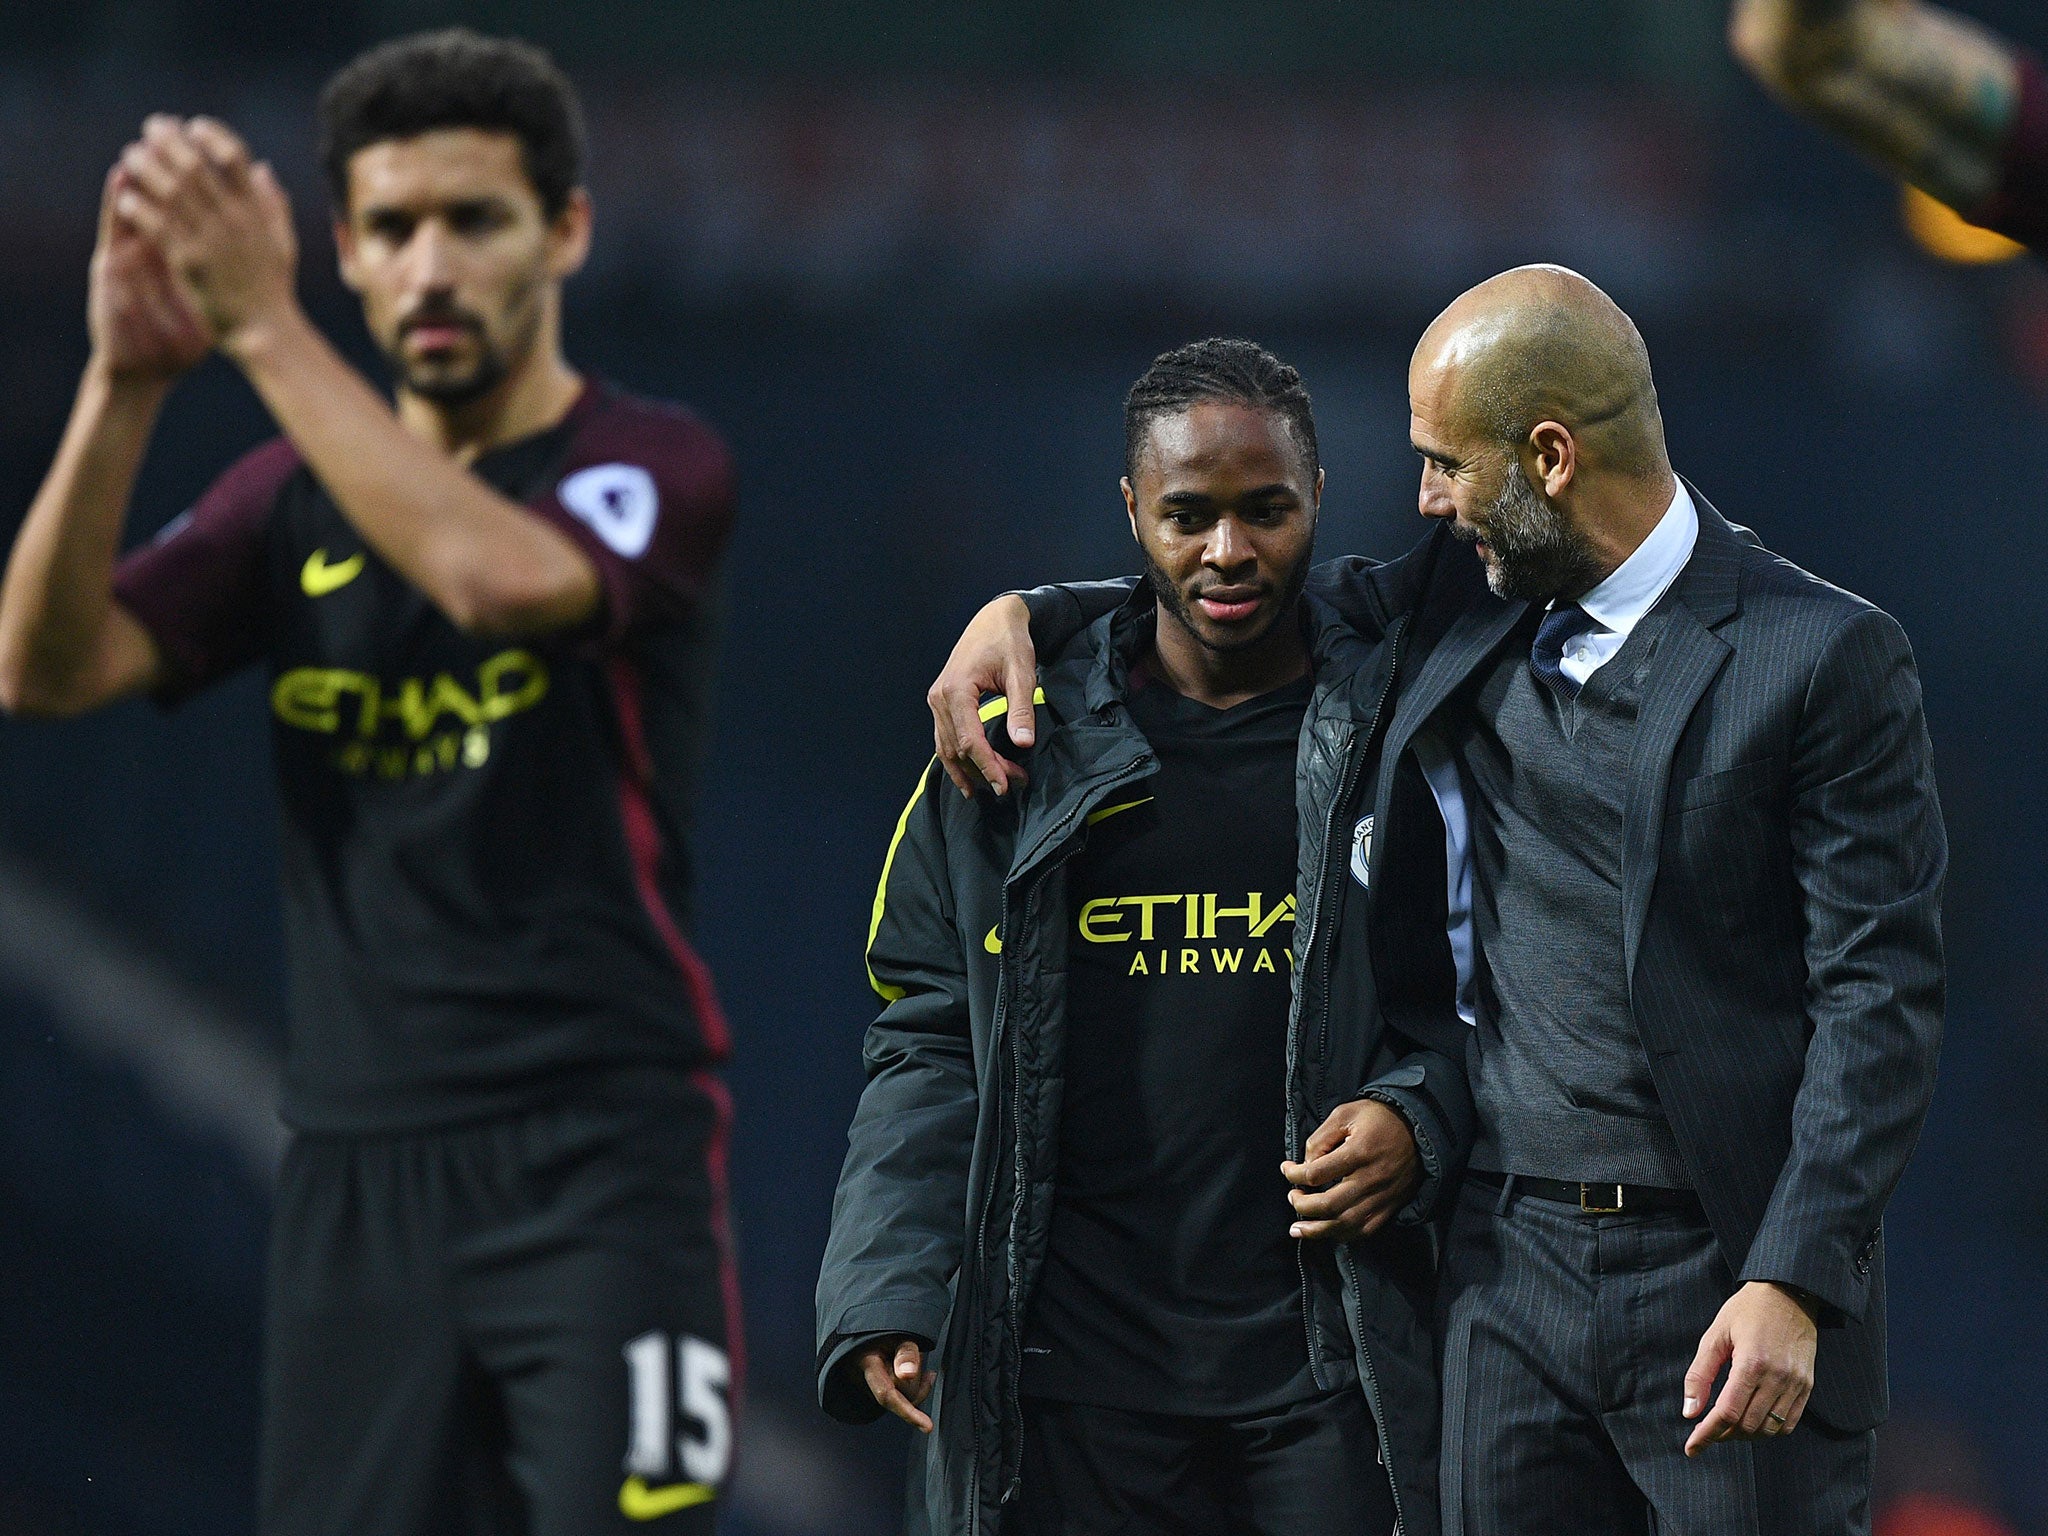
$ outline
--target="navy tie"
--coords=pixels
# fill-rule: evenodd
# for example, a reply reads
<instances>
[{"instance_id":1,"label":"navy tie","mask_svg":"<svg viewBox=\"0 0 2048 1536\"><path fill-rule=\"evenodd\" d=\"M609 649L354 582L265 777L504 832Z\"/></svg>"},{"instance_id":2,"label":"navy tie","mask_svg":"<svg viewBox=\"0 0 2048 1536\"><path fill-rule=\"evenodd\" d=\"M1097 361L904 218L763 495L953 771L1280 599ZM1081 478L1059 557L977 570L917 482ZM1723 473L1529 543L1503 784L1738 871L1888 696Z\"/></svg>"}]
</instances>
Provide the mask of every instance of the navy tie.
<instances>
[{"instance_id":1,"label":"navy tie","mask_svg":"<svg viewBox=\"0 0 2048 1536\"><path fill-rule=\"evenodd\" d=\"M1532 645L1530 664L1534 674L1564 700L1575 700L1580 690L1581 684L1563 672L1561 662L1564 650L1572 641L1596 627L1596 621L1579 605L1572 603L1553 608L1541 620Z\"/></svg>"}]
</instances>

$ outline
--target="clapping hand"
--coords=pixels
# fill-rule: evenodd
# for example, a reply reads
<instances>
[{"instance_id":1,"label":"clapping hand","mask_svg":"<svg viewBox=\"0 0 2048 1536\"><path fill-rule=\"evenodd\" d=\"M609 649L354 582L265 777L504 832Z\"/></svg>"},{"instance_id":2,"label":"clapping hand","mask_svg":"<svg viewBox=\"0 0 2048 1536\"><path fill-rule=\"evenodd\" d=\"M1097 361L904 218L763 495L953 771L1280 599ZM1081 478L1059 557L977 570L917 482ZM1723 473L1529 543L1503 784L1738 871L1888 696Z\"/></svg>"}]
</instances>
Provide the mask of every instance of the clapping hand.
<instances>
[{"instance_id":1,"label":"clapping hand","mask_svg":"<svg viewBox=\"0 0 2048 1536\"><path fill-rule=\"evenodd\" d=\"M214 339L171 275L162 253L134 223L117 212L117 205L132 186L124 167L117 165L109 171L103 191L97 237L89 271L87 320L95 365L117 381L167 384L204 358Z\"/></svg>"},{"instance_id":2,"label":"clapping hand","mask_svg":"<svg viewBox=\"0 0 2048 1536\"><path fill-rule=\"evenodd\" d=\"M116 217L142 234L160 252L190 308L201 317L219 346L231 354L262 332L266 324L295 309L296 241L289 202L267 163L253 162L244 143L221 123L205 117L183 120L160 114L147 119L142 136L123 151L112 201Z\"/></svg>"}]
</instances>

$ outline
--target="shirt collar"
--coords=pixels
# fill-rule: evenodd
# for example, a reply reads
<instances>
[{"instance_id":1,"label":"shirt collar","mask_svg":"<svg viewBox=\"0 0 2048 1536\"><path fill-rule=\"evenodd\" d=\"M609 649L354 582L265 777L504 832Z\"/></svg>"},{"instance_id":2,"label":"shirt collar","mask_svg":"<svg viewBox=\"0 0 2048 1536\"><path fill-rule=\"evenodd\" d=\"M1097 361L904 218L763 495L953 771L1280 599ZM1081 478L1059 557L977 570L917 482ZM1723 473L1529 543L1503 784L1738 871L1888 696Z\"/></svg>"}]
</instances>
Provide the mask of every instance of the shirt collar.
<instances>
[{"instance_id":1,"label":"shirt collar","mask_svg":"<svg viewBox=\"0 0 2048 1536\"><path fill-rule=\"evenodd\" d=\"M1577 604L1604 629L1626 636L1660 599L1686 565L1697 540L1699 525L1697 510L1683 483L1677 481L1673 499L1662 518L1638 547L1614 572L1579 599Z\"/></svg>"}]
</instances>

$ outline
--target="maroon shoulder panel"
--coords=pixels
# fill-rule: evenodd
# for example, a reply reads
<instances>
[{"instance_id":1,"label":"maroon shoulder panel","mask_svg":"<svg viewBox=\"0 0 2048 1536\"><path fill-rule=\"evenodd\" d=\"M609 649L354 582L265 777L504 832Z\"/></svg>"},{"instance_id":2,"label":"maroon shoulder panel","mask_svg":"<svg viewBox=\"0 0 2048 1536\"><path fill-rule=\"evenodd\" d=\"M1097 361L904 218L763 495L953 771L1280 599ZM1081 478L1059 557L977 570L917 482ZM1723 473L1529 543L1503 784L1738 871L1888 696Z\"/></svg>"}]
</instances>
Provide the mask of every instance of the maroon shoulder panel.
<instances>
[{"instance_id":1,"label":"maroon shoulder panel","mask_svg":"<svg viewBox=\"0 0 2048 1536\"><path fill-rule=\"evenodd\" d=\"M714 429L683 407L595 389L586 397L559 479L528 505L578 542L597 566L607 599L601 641L613 644L636 625L678 615L705 589L725 551L735 512L734 468L729 451Z\"/></svg>"},{"instance_id":2,"label":"maroon shoulder panel","mask_svg":"<svg viewBox=\"0 0 2048 1536\"><path fill-rule=\"evenodd\" d=\"M257 447L225 471L190 509L121 561L114 578L114 597L152 634L164 658L167 675L157 697L163 702L179 701L258 656L264 648L268 603L263 552L269 522L282 489L301 464L296 450L281 437Z\"/></svg>"}]
</instances>

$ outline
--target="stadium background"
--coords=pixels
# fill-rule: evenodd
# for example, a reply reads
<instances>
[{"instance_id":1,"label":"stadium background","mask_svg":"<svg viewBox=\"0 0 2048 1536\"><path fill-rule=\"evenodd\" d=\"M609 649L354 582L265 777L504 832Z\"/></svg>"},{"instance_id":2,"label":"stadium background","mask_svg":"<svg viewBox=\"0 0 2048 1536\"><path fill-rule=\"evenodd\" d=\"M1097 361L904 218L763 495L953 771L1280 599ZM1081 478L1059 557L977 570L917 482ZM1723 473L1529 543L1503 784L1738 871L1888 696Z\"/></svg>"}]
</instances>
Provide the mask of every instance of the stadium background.
<instances>
[{"instance_id":1,"label":"stadium background","mask_svg":"<svg viewBox=\"0 0 2048 1536\"><path fill-rule=\"evenodd\" d=\"M716 745L701 814L700 936L737 1027L737 1190L754 1380L733 1532L880 1533L892 1519L902 1444L889 1429L839 1430L810 1406L811 1289L871 1005L859 957L882 842L930 746L922 691L973 606L1008 584L1121 572L1131 563L1117 496L1120 392L1156 350L1214 330L1253 334L1302 368L1315 395L1329 475L1322 549L1394 553L1417 533L1402 372L1419 326L1467 282L1526 259L1564 260L1611 289L1649 337L1678 466L1775 548L1891 609L1919 650L1954 853L1948 909L1953 998L1942 1081L1923 1147L1890 1215L1896 1422L1883 1436L1882 1490L1895 1536L2048 1530L2048 1314L2048 808L2041 652L2048 556L2048 267L1945 265L1906 238L1893 187L1760 97L1726 59L1721 0L1261 0L888 0L450 4L450 0L87 0L0 9L0 541L10 538L52 450L83 357L82 282L100 173L149 108L220 113L276 160L299 205L308 303L359 358L367 342L332 269L308 121L323 74L369 41L453 19L534 36L571 67L592 115L597 256L571 290L571 356L628 386L690 399L731 434L744 474ZM141 704L67 726L0 721L0 1536L246 1532L252 1503L258 1299L282 1010L272 802L259 682L245 677L168 718ZM251 394L215 361L175 396L139 493L132 533L158 526L267 426ZM1972 11L2040 47L2048 25L2028 0L1973 0Z\"/></svg>"}]
</instances>

